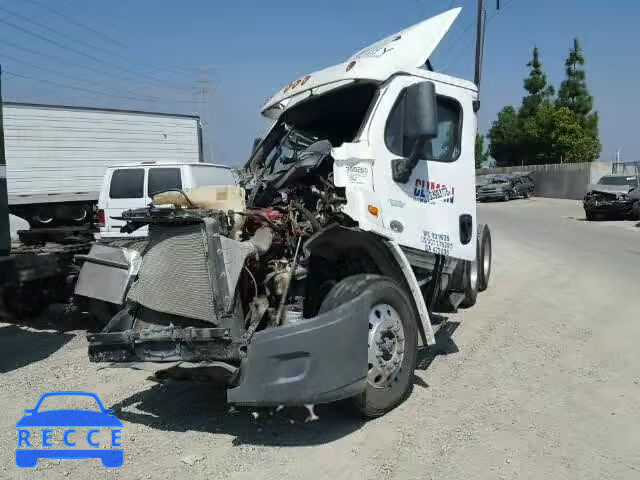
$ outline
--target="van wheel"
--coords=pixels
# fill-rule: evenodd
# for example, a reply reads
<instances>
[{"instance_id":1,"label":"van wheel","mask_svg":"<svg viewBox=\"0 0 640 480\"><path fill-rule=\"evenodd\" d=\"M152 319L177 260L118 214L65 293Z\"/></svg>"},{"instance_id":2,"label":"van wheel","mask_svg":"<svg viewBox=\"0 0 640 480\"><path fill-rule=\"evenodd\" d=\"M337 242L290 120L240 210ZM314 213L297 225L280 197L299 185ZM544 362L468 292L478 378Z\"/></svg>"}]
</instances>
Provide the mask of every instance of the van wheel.
<instances>
[{"instance_id":1,"label":"van wheel","mask_svg":"<svg viewBox=\"0 0 640 480\"><path fill-rule=\"evenodd\" d=\"M394 281L387 277L376 275L362 274L348 277L337 283L322 302L320 313L329 311L357 297L365 291L371 292L371 304L369 310L368 365L367 383L364 392L351 398L349 403L364 417L377 417L383 415L397 406L405 400L411 391L413 373L415 369L417 349L417 323L418 315L412 302L405 291Z\"/></svg>"},{"instance_id":2,"label":"van wheel","mask_svg":"<svg viewBox=\"0 0 640 480\"><path fill-rule=\"evenodd\" d=\"M478 244L477 254L478 258L478 291L482 292L487 289L491 272L492 260L492 245L490 229L487 225L479 224L477 236Z\"/></svg>"}]
</instances>

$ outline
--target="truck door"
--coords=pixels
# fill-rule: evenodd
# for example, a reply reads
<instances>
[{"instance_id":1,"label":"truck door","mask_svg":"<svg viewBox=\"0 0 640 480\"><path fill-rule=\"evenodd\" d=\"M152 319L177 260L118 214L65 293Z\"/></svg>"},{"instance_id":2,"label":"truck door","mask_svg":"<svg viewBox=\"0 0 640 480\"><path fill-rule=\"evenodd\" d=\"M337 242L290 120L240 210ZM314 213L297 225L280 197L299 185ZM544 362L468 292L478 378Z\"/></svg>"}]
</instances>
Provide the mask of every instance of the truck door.
<instances>
[{"instance_id":1,"label":"truck door","mask_svg":"<svg viewBox=\"0 0 640 480\"><path fill-rule=\"evenodd\" d=\"M475 168L474 158L476 119L472 107L475 92L470 88L413 76L398 76L392 79L384 91L369 129L369 139L375 152L375 166L372 171L375 195L383 205L381 209L383 226L389 236L395 239L401 246L468 260L475 258L476 242ZM407 183L394 182L391 165L393 160L408 156L412 146L406 144L402 134L403 110L406 106L404 93L407 86L421 81L434 81L437 100L438 132L436 137L427 142Z\"/></svg>"}]
</instances>

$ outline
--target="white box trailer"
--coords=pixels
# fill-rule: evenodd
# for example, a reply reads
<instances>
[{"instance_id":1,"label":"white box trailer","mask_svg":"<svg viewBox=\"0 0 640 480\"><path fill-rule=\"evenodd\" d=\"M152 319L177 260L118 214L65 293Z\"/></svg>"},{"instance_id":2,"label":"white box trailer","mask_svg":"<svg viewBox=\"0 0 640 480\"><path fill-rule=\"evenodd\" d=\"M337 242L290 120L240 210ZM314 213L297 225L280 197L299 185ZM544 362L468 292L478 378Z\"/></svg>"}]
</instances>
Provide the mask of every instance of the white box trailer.
<instances>
[{"instance_id":1,"label":"white box trailer","mask_svg":"<svg viewBox=\"0 0 640 480\"><path fill-rule=\"evenodd\" d=\"M108 109L6 102L3 105L9 207L12 213L26 219L34 227L47 227L85 224L91 222L106 169L111 165L134 162L158 162L189 163L202 161L201 125L198 116Z\"/></svg>"}]
</instances>

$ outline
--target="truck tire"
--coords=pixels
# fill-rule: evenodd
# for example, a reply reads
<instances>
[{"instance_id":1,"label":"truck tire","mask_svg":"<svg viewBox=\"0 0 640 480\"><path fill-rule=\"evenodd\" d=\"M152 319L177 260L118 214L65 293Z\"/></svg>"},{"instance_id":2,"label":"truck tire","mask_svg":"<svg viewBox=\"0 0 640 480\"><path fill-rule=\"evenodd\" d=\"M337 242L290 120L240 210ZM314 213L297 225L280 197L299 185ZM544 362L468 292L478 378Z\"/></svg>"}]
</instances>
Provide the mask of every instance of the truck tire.
<instances>
[{"instance_id":1,"label":"truck tire","mask_svg":"<svg viewBox=\"0 0 640 480\"><path fill-rule=\"evenodd\" d=\"M365 391L349 399L350 404L364 417L378 417L393 409L405 400L411 391L413 373L415 369L417 350L417 324L418 314L413 303L407 293L393 279L379 275L361 274L345 278L334 286L322 303L320 313L329 311L355 298L365 291L372 292L369 317L368 358L368 373Z\"/></svg>"},{"instance_id":2,"label":"truck tire","mask_svg":"<svg viewBox=\"0 0 640 480\"><path fill-rule=\"evenodd\" d=\"M478 245L477 253L478 259L478 291L482 292L485 291L488 287L491 272L492 260L492 245L490 229L486 224L479 224L477 233Z\"/></svg>"},{"instance_id":3,"label":"truck tire","mask_svg":"<svg viewBox=\"0 0 640 480\"><path fill-rule=\"evenodd\" d=\"M465 308L470 308L476 303L478 292L478 279L479 265L478 256L476 255L476 261L464 261L462 284L463 288L464 298L460 304L460 307ZM480 248L477 244L477 250Z\"/></svg>"}]
</instances>

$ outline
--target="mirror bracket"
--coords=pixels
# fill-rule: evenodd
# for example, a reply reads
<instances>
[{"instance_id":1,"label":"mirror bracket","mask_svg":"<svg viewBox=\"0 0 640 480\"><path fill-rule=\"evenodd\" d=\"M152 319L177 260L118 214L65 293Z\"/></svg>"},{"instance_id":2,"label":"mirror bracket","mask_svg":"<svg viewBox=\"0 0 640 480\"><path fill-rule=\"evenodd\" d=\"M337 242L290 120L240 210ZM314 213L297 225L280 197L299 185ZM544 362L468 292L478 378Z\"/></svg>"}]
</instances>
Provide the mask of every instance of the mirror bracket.
<instances>
[{"instance_id":1,"label":"mirror bracket","mask_svg":"<svg viewBox=\"0 0 640 480\"><path fill-rule=\"evenodd\" d=\"M407 158L394 159L391 163L392 173L392 177L395 182L406 184L409 180L413 171L419 160L420 154L422 151L427 140L424 136L416 140L412 149L411 155Z\"/></svg>"}]
</instances>

